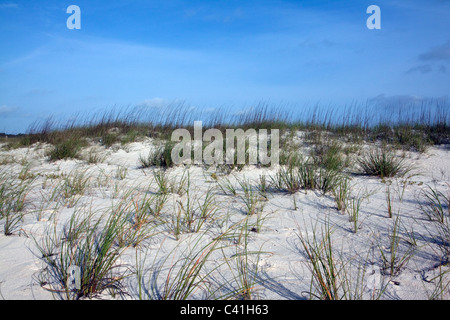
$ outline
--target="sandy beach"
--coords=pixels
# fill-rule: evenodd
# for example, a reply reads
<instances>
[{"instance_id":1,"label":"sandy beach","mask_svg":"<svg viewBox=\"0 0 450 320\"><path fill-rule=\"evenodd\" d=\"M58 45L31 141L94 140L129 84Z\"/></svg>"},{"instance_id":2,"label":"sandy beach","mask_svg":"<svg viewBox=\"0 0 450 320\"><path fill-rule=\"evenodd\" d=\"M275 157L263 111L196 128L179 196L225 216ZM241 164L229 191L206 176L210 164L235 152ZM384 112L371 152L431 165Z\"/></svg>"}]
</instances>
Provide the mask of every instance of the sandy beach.
<instances>
[{"instance_id":1,"label":"sandy beach","mask_svg":"<svg viewBox=\"0 0 450 320\"><path fill-rule=\"evenodd\" d=\"M316 276L306 249L332 248L332 262L338 276L335 280L342 299L449 299L448 266L442 260L448 247L440 241L439 224L431 220L424 211L426 191L432 189L449 196L450 148L446 145L429 147L424 153L401 152L405 160L413 169L404 176L383 179L362 174L355 164L348 173L351 188L347 210L339 210L333 193L324 193L317 190L299 190L293 193L277 191L271 184L279 169L248 166L227 173L217 167L197 166L177 166L164 171L157 167L141 168L139 158L154 147L155 141L148 138L138 142L106 148L96 143L82 150L85 158L49 162L46 155L49 145L39 144L26 148L0 150L2 181L4 188L26 184L20 218L14 223L2 218L0 240L0 292L3 299L45 299L74 298L73 292L68 294L50 261L57 261L64 253L73 258L79 248L73 248L66 252L71 230L80 227L83 221L90 221L100 234L111 216L125 216L123 228L109 248L114 252L110 269L102 276L118 281L85 298L102 299L262 299L286 300L319 298ZM77 192L69 193L68 188L74 188L75 180L84 184ZM99 155L98 163L89 163L87 154ZM71 246L79 246L88 237L84 233ZM9 233L3 231L9 222L11 229ZM158 182L164 177L165 189ZM146 217L138 218L138 211ZM182 282L192 277L191 283ZM141 209L145 202L149 207Z\"/></svg>"}]
</instances>

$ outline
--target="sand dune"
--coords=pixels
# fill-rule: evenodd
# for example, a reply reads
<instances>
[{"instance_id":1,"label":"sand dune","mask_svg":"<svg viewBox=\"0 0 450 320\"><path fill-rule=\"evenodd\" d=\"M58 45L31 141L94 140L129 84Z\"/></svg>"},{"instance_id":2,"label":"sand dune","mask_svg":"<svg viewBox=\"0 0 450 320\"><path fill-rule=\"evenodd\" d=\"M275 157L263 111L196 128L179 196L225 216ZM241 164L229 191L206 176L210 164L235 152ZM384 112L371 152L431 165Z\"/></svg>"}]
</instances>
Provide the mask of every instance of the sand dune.
<instances>
[{"instance_id":1,"label":"sand dune","mask_svg":"<svg viewBox=\"0 0 450 320\"><path fill-rule=\"evenodd\" d=\"M49 241L55 241L52 254L56 260L63 252L63 242L67 242L70 218L87 216L94 221L101 216L103 224L109 217L125 212L125 224L121 240L115 239L112 250L118 250L113 269L105 277L125 277L115 289L116 295L111 295L112 289L96 293L89 297L110 299L169 298L210 299L214 298L291 299L308 299L318 297L311 266L304 244L309 242L311 250L314 246L314 237L322 246L329 227L339 290L349 290L343 298L421 299L450 297L448 265L441 263L449 244L443 243L438 223L429 219L420 206L425 204L425 192L429 186L447 196L450 191L450 149L446 145L431 147L424 153L405 152L405 161L414 167L407 176L385 179L358 174L355 165L349 172L351 188L349 204L359 204L359 215L351 221L351 207L345 212L339 211L332 192L324 194L318 190L300 190L292 194L273 189L269 183L278 170L246 165L241 171L225 172L216 168L177 166L161 173L167 183L165 196L157 182L159 168L140 168L139 156L148 153L154 142L150 139L108 149L98 145L92 147L103 159L94 165L79 159L48 162L45 151L46 145L0 151L2 182L7 189L22 184L28 185L21 218L12 226L11 235L0 234L0 292L4 299L41 299L68 298L38 246L50 248ZM196 271L195 288L182 297L167 289L167 284L187 289L182 281ZM150 204L144 219L138 221L137 213L144 203ZM266 192L261 192L261 177L266 177L268 185ZM388 186L393 216L389 217L387 194ZM81 181L83 185L73 193L74 184ZM177 278L183 268L191 270ZM392 242L393 231L397 231L396 241ZM251 191L245 192L245 186L251 186ZM4 217L1 222L3 228L7 222ZM235 196L227 186L235 188ZM163 204L158 212L158 201Z\"/></svg>"}]
</instances>

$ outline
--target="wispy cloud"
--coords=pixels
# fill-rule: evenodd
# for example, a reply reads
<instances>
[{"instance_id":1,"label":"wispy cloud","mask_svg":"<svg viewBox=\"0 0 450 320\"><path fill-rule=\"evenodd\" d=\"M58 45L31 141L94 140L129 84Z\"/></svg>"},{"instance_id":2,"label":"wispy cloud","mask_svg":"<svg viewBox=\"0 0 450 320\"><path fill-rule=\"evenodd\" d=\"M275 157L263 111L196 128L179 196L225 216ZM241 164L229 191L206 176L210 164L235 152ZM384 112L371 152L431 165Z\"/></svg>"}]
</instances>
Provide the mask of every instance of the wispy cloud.
<instances>
[{"instance_id":1,"label":"wispy cloud","mask_svg":"<svg viewBox=\"0 0 450 320\"><path fill-rule=\"evenodd\" d=\"M13 113L19 108L5 105L1 105L0 108L0 116L5 117L12 114Z\"/></svg>"},{"instance_id":2,"label":"wispy cloud","mask_svg":"<svg viewBox=\"0 0 450 320\"><path fill-rule=\"evenodd\" d=\"M401 95L387 96L383 94L381 94L377 96L370 99L369 98L369 102L373 102L377 105L382 106L386 108L391 108L392 106L396 106L415 105L423 102L426 98L420 96L412 95Z\"/></svg>"},{"instance_id":3,"label":"wispy cloud","mask_svg":"<svg viewBox=\"0 0 450 320\"><path fill-rule=\"evenodd\" d=\"M16 3L9 2L9 3L0 4L0 9L6 9L17 8L20 6Z\"/></svg>"},{"instance_id":4,"label":"wispy cloud","mask_svg":"<svg viewBox=\"0 0 450 320\"><path fill-rule=\"evenodd\" d=\"M149 108L163 108L168 106L172 103L168 100L163 98L157 97L153 97L155 98L146 99L142 101L137 104L137 107L144 109Z\"/></svg>"},{"instance_id":5,"label":"wispy cloud","mask_svg":"<svg viewBox=\"0 0 450 320\"><path fill-rule=\"evenodd\" d=\"M35 88L37 89L32 89L27 92L26 95L29 96L44 96L49 95L55 93L55 90L41 89L39 89Z\"/></svg>"},{"instance_id":6,"label":"wispy cloud","mask_svg":"<svg viewBox=\"0 0 450 320\"><path fill-rule=\"evenodd\" d=\"M449 39L446 43L440 46L435 47L431 49L427 52L419 56L419 59L425 61L435 60L439 60L450 61L450 41Z\"/></svg>"},{"instance_id":7,"label":"wispy cloud","mask_svg":"<svg viewBox=\"0 0 450 320\"><path fill-rule=\"evenodd\" d=\"M398 95L386 96L385 94L381 94L368 100L368 102L373 104L375 107L389 111L402 109L403 111L414 112L425 106L433 106L444 105L448 102L449 96L432 97L413 95Z\"/></svg>"},{"instance_id":8,"label":"wispy cloud","mask_svg":"<svg viewBox=\"0 0 450 320\"><path fill-rule=\"evenodd\" d=\"M134 110L144 112L148 111L153 112L163 112L167 109L174 108L182 108L186 109L188 106L184 100L180 99L174 99L170 100L165 98L157 97L146 99L140 102L135 105L136 109ZM193 106L189 106L190 109Z\"/></svg>"},{"instance_id":9,"label":"wispy cloud","mask_svg":"<svg viewBox=\"0 0 450 320\"><path fill-rule=\"evenodd\" d=\"M431 65L429 64L425 64L427 65L422 65L410 68L406 73L407 74L416 74L414 73L426 74L432 72L433 69Z\"/></svg>"},{"instance_id":10,"label":"wispy cloud","mask_svg":"<svg viewBox=\"0 0 450 320\"><path fill-rule=\"evenodd\" d=\"M202 6L203 7L191 8L184 10L185 17L190 18L198 18L205 21L224 23L228 23L244 18L245 14L242 8L234 8L226 10L217 10L212 7L208 7Z\"/></svg>"}]
</instances>

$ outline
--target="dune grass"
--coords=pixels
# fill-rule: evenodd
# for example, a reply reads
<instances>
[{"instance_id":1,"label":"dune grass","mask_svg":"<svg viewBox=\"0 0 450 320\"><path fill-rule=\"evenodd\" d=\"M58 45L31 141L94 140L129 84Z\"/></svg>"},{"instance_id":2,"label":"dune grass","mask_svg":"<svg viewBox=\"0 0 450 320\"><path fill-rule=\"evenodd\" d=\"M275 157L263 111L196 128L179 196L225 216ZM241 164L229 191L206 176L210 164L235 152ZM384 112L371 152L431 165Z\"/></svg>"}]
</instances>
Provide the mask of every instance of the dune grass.
<instances>
[{"instance_id":1,"label":"dune grass","mask_svg":"<svg viewBox=\"0 0 450 320\"><path fill-rule=\"evenodd\" d=\"M157 167L169 168L174 165L171 154L174 145L175 144L167 140L166 142L158 146L154 149L150 151L148 155L145 157L142 155L138 158L142 168Z\"/></svg>"},{"instance_id":2,"label":"dune grass","mask_svg":"<svg viewBox=\"0 0 450 320\"><path fill-rule=\"evenodd\" d=\"M425 203L420 205L422 212L426 214L430 221L436 221L443 224L450 218L450 194L447 195L440 191L428 185L427 188L422 191L422 193Z\"/></svg>"},{"instance_id":3,"label":"dune grass","mask_svg":"<svg viewBox=\"0 0 450 320\"><path fill-rule=\"evenodd\" d=\"M400 230L401 224L398 215L394 220L392 226L389 231L388 238L389 236L389 249L385 248L381 245L379 245L379 249L382 260L382 271L387 275L391 277L395 277L399 275L409 262L416 252L416 247L409 244L410 243L405 244L406 248L405 250L401 244L402 240Z\"/></svg>"},{"instance_id":4,"label":"dune grass","mask_svg":"<svg viewBox=\"0 0 450 320\"><path fill-rule=\"evenodd\" d=\"M270 177L270 186L276 190L293 194L301 190L307 191L310 190L319 190L324 194L328 193L337 188L343 176L341 172L331 168L323 167L318 163L315 162L313 157L305 158L297 157L295 161L290 163L287 167L283 166L279 168L275 175Z\"/></svg>"},{"instance_id":5,"label":"dune grass","mask_svg":"<svg viewBox=\"0 0 450 320\"><path fill-rule=\"evenodd\" d=\"M365 174L374 176L378 176L382 178L387 178L397 176L403 176L412 170L412 169L406 162L405 158L400 157L396 155L395 151L389 150L385 148L377 148L367 152L362 156L358 160L359 165Z\"/></svg>"},{"instance_id":6,"label":"dune grass","mask_svg":"<svg viewBox=\"0 0 450 320\"><path fill-rule=\"evenodd\" d=\"M207 232L202 232L187 240L187 248L181 249L179 244L173 249L166 253L161 252L162 246L158 248L151 263L146 267L149 254L147 250L142 258L142 251L137 255L135 273L138 283L137 290L139 299L160 300L174 300L215 299L219 300L230 299L250 299L252 293L255 289L255 274L250 263L250 255L257 255L261 252L250 252L247 247L248 237L248 230L247 219L232 225L216 237L211 238ZM235 253L230 256L230 250L226 240L230 234L237 230L244 232L242 246L230 249ZM231 277L226 276L225 270L231 271Z\"/></svg>"},{"instance_id":7,"label":"dune grass","mask_svg":"<svg viewBox=\"0 0 450 320\"><path fill-rule=\"evenodd\" d=\"M152 263L151 275L146 283L145 279L143 267L138 265L139 295L140 299L161 300L185 300L192 299L194 295L200 296L204 299L210 298L214 293L214 288L210 288L208 279L210 275L215 269L210 270L206 270L206 265L210 256L216 249L220 242L217 240L203 244L201 235L194 242L190 250L178 257L173 250L158 262ZM167 272L164 268L168 259L171 259L169 270Z\"/></svg>"},{"instance_id":8,"label":"dune grass","mask_svg":"<svg viewBox=\"0 0 450 320\"><path fill-rule=\"evenodd\" d=\"M3 225L3 231L4 235L9 236L13 235L18 231L20 231L20 226L26 213L25 211L29 194L32 187L32 184L36 177L32 176L25 179L23 175L24 171L22 170L17 177L13 176L6 170L0 170L0 221ZM20 178L22 174L22 179Z\"/></svg>"},{"instance_id":9,"label":"dune grass","mask_svg":"<svg viewBox=\"0 0 450 320\"><path fill-rule=\"evenodd\" d=\"M334 188L332 189L332 193L334 197L338 211L345 213L347 209L347 205L350 197L351 190L350 179L346 177L342 177L336 184Z\"/></svg>"},{"instance_id":10,"label":"dune grass","mask_svg":"<svg viewBox=\"0 0 450 320\"><path fill-rule=\"evenodd\" d=\"M296 233L301 244L302 254L306 259L306 263L311 274L310 291L306 292L308 299L329 300L344 300L379 299L385 289L383 284L378 284L379 288L369 288L367 279L369 275L368 270L370 266L365 264L360 264L352 267L353 259L348 259L341 253L336 250L336 245L333 239L333 228L327 220L322 229L318 232L316 227L312 226L310 235L304 235L301 233Z\"/></svg>"},{"instance_id":11,"label":"dune grass","mask_svg":"<svg viewBox=\"0 0 450 320\"><path fill-rule=\"evenodd\" d=\"M211 128L220 129L225 135L225 129L279 129L282 134L290 134L297 130L307 132L306 140L314 146L313 152L320 161L320 165L328 169L336 165L341 166L343 160L339 154L343 150L339 140L355 144L378 142L389 145L396 149L424 152L428 146L450 141L450 133L448 109L448 101L427 104L413 114L407 109L401 109L395 114L379 114L369 106L354 106L350 108L312 107L299 108L295 111L284 106L273 106L263 103L242 112L232 112L225 108L219 109L212 114L193 109L184 103L174 104L162 109L124 108L120 110L115 109L91 114L73 116L67 121L50 118L40 122L32 123L26 133L8 143L3 148L14 148L41 143L54 145L48 155L50 161L79 157L80 149L91 143L96 143L108 148L115 144L122 145L147 137L168 142L174 129L185 128L193 135L193 121L202 121L203 130ZM161 147L140 159L143 167L154 166L171 167L170 144L162 143Z\"/></svg>"},{"instance_id":12,"label":"dune grass","mask_svg":"<svg viewBox=\"0 0 450 320\"><path fill-rule=\"evenodd\" d=\"M243 193L240 197L245 206L244 210L246 215L252 216L253 215L257 215L258 213L263 211L264 203L263 199L260 194L252 185L248 179L243 178L242 180L238 180L238 182L243 192Z\"/></svg>"},{"instance_id":13,"label":"dune grass","mask_svg":"<svg viewBox=\"0 0 450 320\"><path fill-rule=\"evenodd\" d=\"M441 191L428 185L422 192L421 196L420 209L437 228L438 234L436 241L437 242L442 253L442 260L444 264L450 261L450 190L447 195Z\"/></svg>"},{"instance_id":14,"label":"dune grass","mask_svg":"<svg viewBox=\"0 0 450 320\"><path fill-rule=\"evenodd\" d=\"M121 254L128 246L119 246L120 240L127 227L127 221L124 215L118 214L107 217L95 218L93 212L85 213L78 210L64 227L62 233L55 233L49 232L43 241L34 241L47 266L40 275L42 286L46 289L66 299L92 298L107 289L116 294L124 294L122 283L123 279L130 273L129 267L118 263ZM74 286L70 281L72 270L77 270L79 274L78 284Z\"/></svg>"},{"instance_id":15,"label":"dune grass","mask_svg":"<svg viewBox=\"0 0 450 320\"><path fill-rule=\"evenodd\" d=\"M168 222L169 229L174 235L176 240L180 239L181 234L186 233L196 233L200 232L205 223L211 221L218 210L214 194L211 188L203 193L198 193L190 186L190 177L188 172L187 179L187 183L185 193L176 200L173 208L174 213Z\"/></svg>"}]
</instances>

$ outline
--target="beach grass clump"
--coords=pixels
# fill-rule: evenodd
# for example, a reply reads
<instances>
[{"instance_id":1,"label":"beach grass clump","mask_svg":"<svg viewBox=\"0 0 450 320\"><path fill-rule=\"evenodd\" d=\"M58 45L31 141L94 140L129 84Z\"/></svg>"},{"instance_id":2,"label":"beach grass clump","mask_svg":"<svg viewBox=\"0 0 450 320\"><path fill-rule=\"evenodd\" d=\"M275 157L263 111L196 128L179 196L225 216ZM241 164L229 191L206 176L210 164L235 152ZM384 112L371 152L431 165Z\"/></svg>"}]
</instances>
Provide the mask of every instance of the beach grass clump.
<instances>
[{"instance_id":1,"label":"beach grass clump","mask_svg":"<svg viewBox=\"0 0 450 320\"><path fill-rule=\"evenodd\" d=\"M387 178L397 176L402 176L411 171L411 167L406 164L405 159L396 155L394 151L384 148L377 148L367 152L358 159L358 163L365 174L373 176L377 176L383 178Z\"/></svg>"},{"instance_id":2,"label":"beach grass clump","mask_svg":"<svg viewBox=\"0 0 450 320\"><path fill-rule=\"evenodd\" d=\"M267 178L265 174L261 175L259 175L259 178L256 187L259 194L262 198L262 199L267 201L268 199L269 186L268 183Z\"/></svg>"},{"instance_id":3,"label":"beach grass clump","mask_svg":"<svg viewBox=\"0 0 450 320\"><path fill-rule=\"evenodd\" d=\"M278 191L287 192L290 194L294 194L300 190L308 190L315 189L317 180L317 172L318 166L313 163L310 159L306 159L298 153L291 156L287 166L281 166L277 171L274 176L270 176L270 183L271 187Z\"/></svg>"},{"instance_id":4,"label":"beach grass clump","mask_svg":"<svg viewBox=\"0 0 450 320\"><path fill-rule=\"evenodd\" d=\"M228 295L228 297L240 300L248 300L257 299L256 296L258 281L259 261L263 252L261 249L253 251L249 249L249 234L254 231L254 227L250 229L249 219L244 219L241 223L236 226L240 229L239 234L239 240L234 249L235 253L229 258L224 259L232 276L233 290ZM226 253L223 249L222 252L226 258Z\"/></svg>"},{"instance_id":5,"label":"beach grass clump","mask_svg":"<svg viewBox=\"0 0 450 320\"><path fill-rule=\"evenodd\" d=\"M342 173L334 169L323 167L315 162L312 157L305 159L301 157L297 157L295 162L291 162L287 167L283 166L278 169L274 176L270 176L271 186L276 190L293 194L301 190L307 191L310 190L319 190L324 194L328 193L337 188L338 183L342 178Z\"/></svg>"},{"instance_id":6,"label":"beach grass clump","mask_svg":"<svg viewBox=\"0 0 450 320\"><path fill-rule=\"evenodd\" d=\"M28 197L35 177L28 179L17 179L9 174L5 169L0 172L0 220L3 224L3 232L5 236L10 236L20 229L20 225L25 215L25 209Z\"/></svg>"},{"instance_id":7,"label":"beach grass clump","mask_svg":"<svg viewBox=\"0 0 450 320\"><path fill-rule=\"evenodd\" d=\"M405 250L403 250L401 245L402 239L400 227L400 218L397 216L394 221L392 227L389 231L388 235L389 239L389 244L388 249L381 245L379 245L379 249L382 262L382 273L391 277L395 277L399 275L409 262L416 252L415 246L408 244L408 248Z\"/></svg>"},{"instance_id":8,"label":"beach grass clump","mask_svg":"<svg viewBox=\"0 0 450 320\"><path fill-rule=\"evenodd\" d=\"M370 284L369 273L373 267L367 262L368 255L364 262L356 261L356 259L346 257L343 252L336 251L336 245L333 240L333 230L328 219L322 228L320 235L317 231L316 227L312 226L312 230L310 235L306 236L301 233L297 234L301 244L301 252L306 259L307 265L311 275L310 291L305 293L309 294L309 299L328 300L356 300L371 299L376 300L381 298L386 288L380 276L380 283L376 283Z\"/></svg>"},{"instance_id":9,"label":"beach grass clump","mask_svg":"<svg viewBox=\"0 0 450 320\"><path fill-rule=\"evenodd\" d=\"M122 145L125 145L131 143L136 142L138 139L142 134L136 129L130 129L129 131L124 134L126 135L121 136L120 141Z\"/></svg>"},{"instance_id":10,"label":"beach grass clump","mask_svg":"<svg viewBox=\"0 0 450 320\"><path fill-rule=\"evenodd\" d=\"M111 293L124 294L122 282L130 273L130 269L126 266L118 263L122 253L126 248L117 245L118 238L124 233L127 221L122 215L110 215L106 219L103 215L100 219L95 218L92 212L85 214L80 211L76 211L60 233L55 230L47 234L42 241L35 240L36 245L46 266L40 276L42 286L62 298L71 299L92 298L106 290Z\"/></svg>"},{"instance_id":11,"label":"beach grass clump","mask_svg":"<svg viewBox=\"0 0 450 320\"><path fill-rule=\"evenodd\" d=\"M316 177L315 188L319 190L324 194L330 193L332 190L336 189L337 186L342 178L342 174L338 171L323 168L319 168L318 173Z\"/></svg>"},{"instance_id":12,"label":"beach grass clump","mask_svg":"<svg viewBox=\"0 0 450 320\"><path fill-rule=\"evenodd\" d=\"M450 219L450 194L446 195L442 192L428 185L427 188L422 191L422 195L424 200L424 204L420 204L421 211L426 214L430 221L436 221L440 223L445 223L446 219Z\"/></svg>"},{"instance_id":13,"label":"beach grass clump","mask_svg":"<svg viewBox=\"0 0 450 320\"><path fill-rule=\"evenodd\" d=\"M341 171L348 165L343 156L344 150L343 146L342 148L342 143L334 139L330 139L325 142L320 142L314 145L311 152L311 157L314 164L323 168L329 171Z\"/></svg>"},{"instance_id":14,"label":"beach grass clump","mask_svg":"<svg viewBox=\"0 0 450 320\"><path fill-rule=\"evenodd\" d=\"M78 137L73 137L66 139L57 142L47 154L50 161L54 161L68 159L75 159L80 157L79 153L82 148L87 143L82 139Z\"/></svg>"},{"instance_id":15,"label":"beach grass clump","mask_svg":"<svg viewBox=\"0 0 450 320\"><path fill-rule=\"evenodd\" d=\"M161 214L166 203L169 197L165 194L157 194L150 198L150 202L149 200L146 205L146 209L148 213L155 217L159 217Z\"/></svg>"},{"instance_id":16,"label":"beach grass clump","mask_svg":"<svg viewBox=\"0 0 450 320\"><path fill-rule=\"evenodd\" d=\"M313 227L312 237L304 236L301 233L297 235L302 245L303 253L307 260L307 264L311 274L310 299L316 298L320 300L340 300L345 298L346 292L345 270L343 265L339 258L337 258L333 248L332 236L332 230L327 222L320 236L316 233L316 229Z\"/></svg>"},{"instance_id":17,"label":"beach grass clump","mask_svg":"<svg viewBox=\"0 0 450 320\"><path fill-rule=\"evenodd\" d=\"M346 177L342 177L336 184L332 191L337 207L338 211L345 213L346 211L348 202L350 197L351 191L350 179Z\"/></svg>"},{"instance_id":18,"label":"beach grass clump","mask_svg":"<svg viewBox=\"0 0 450 320\"><path fill-rule=\"evenodd\" d=\"M436 243L437 242L443 254L443 260L445 262L450 260L450 193L447 195L433 187L427 185L427 189L422 190L422 196L423 202L419 205L420 209L436 227L436 228L438 234Z\"/></svg>"},{"instance_id":19,"label":"beach grass clump","mask_svg":"<svg viewBox=\"0 0 450 320\"><path fill-rule=\"evenodd\" d=\"M171 141L167 141L163 144L158 146L154 149L150 150L147 156L140 155L139 160L142 168L147 168L155 166L158 167L169 168L174 166L171 153L173 148L175 144Z\"/></svg>"},{"instance_id":20,"label":"beach grass clump","mask_svg":"<svg viewBox=\"0 0 450 320\"><path fill-rule=\"evenodd\" d=\"M238 195L237 190L235 186L228 177L221 179L218 184L218 186L225 195L236 196Z\"/></svg>"},{"instance_id":21,"label":"beach grass clump","mask_svg":"<svg viewBox=\"0 0 450 320\"><path fill-rule=\"evenodd\" d=\"M421 153L425 152L428 146L432 144L430 140L422 130L418 130L408 125L403 125L405 126L400 126L394 129L395 140L395 144L398 144L402 149L416 151Z\"/></svg>"},{"instance_id":22,"label":"beach grass clump","mask_svg":"<svg viewBox=\"0 0 450 320\"><path fill-rule=\"evenodd\" d=\"M159 257L157 252L149 270L145 270L145 265L147 256L136 260L136 274L138 282L138 295L140 300L148 299L151 300L191 300L195 298L206 299L216 298L218 288L212 285L213 273L218 270L219 265L215 266L210 269L207 266L212 254L216 251L221 239L220 237L210 241L204 239L204 235L202 234L189 243L188 249L183 249L182 253L177 252L180 248L176 247L162 258L157 261ZM146 272L150 273L146 278Z\"/></svg>"},{"instance_id":23,"label":"beach grass clump","mask_svg":"<svg viewBox=\"0 0 450 320\"><path fill-rule=\"evenodd\" d=\"M260 194L251 184L249 180L245 179L241 180L238 180L240 186L244 194L240 196L245 206L245 214L251 216L263 211L264 203L264 199Z\"/></svg>"},{"instance_id":24,"label":"beach grass clump","mask_svg":"<svg viewBox=\"0 0 450 320\"><path fill-rule=\"evenodd\" d=\"M158 194L163 195L167 195L171 193L171 186L169 176L167 172L162 170L154 170L152 173L158 188L157 193Z\"/></svg>"},{"instance_id":25,"label":"beach grass clump","mask_svg":"<svg viewBox=\"0 0 450 320\"><path fill-rule=\"evenodd\" d=\"M115 133L107 133L103 135L100 141L101 141L101 144L107 148L109 148L116 143L120 141L120 139L119 134Z\"/></svg>"},{"instance_id":26,"label":"beach grass clump","mask_svg":"<svg viewBox=\"0 0 450 320\"><path fill-rule=\"evenodd\" d=\"M270 183L272 187L276 190L287 192L290 194L293 194L302 189L304 185L301 180L299 174L298 170L292 166L287 167L289 168L280 167L274 176L270 176Z\"/></svg>"},{"instance_id":27,"label":"beach grass clump","mask_svg":"<svg viewBox=\"0 0 450 320\"><path fill-rule=\"evenodd\" d=\"M322 232L321 238L318 238L316 232L314 230L312 239L299 235L299 237L307 259L309 268L312 274L311 287L311 297L317 296L321 300L340 300L342 297L340 276L343 274L334 253L331 238L332 231L328 228Z\"/></svg>"},{"instance_id":28,"label":"beach grass clump","mask_svg":"<svg viewBox=\"0 0 450 320\"><path fill-rule=\"evenodd\" d=\"M175 237L176 241L180 239L181 234L190 233L195 233L199 232L207 221L212 219L218 210L217 204L213 193L211 189L207 190L203 195L191 194L189 184L184 196L180 199L176 201L176 205L174 209L174 215L171 216L171 220L168 224L169 229Z\"/></svg>"},{"instance_id":29,"label":"beach grass clump","mask_svg":"<svg viewBox=\"0 0 450 320\"><path fill-rule=\"evenodd\" d=\"M158 217L160 213L154 212L158 209L154 208L160 204L153 204L154 200L159 198L160 196L144 194L143 196L135 195L129 191L117 205L113 205L112 210L112 215L119 217L123 217L124 223L120 231L117 236L117 246L123 248L132 247L136 247L146 240L153 237L157 232L154 230L162 223Z\"/></svg>"},{"instance_id":30,"label":"beach grass clump","mask_svg":"<svg viewBox=\"0 0 450 320\"><path fill-rule=\"evenodd\" d=\"M82 171L76 169L66 174L62 175L62 179L57 187L57 191L59 195L60 201L66 206L70 208L75 206L75 205L80 198L86 194L89 189L91 177L86 170Z\"/></svg>"},{"instance_id":31,"label":"beach grass clump","mask_svg":"<svg viewBox=\"0 0 450 320\"><path fill-rule=\"evenodd\" d=\"M348 213L349 218L349 222L350 222L352 226L352 230L355 234L361 228L360 217L360 210L361 206L362 198L354 198L350 200L348 200L348 204L346 205Z\"/></svg>"}]
</instances>

